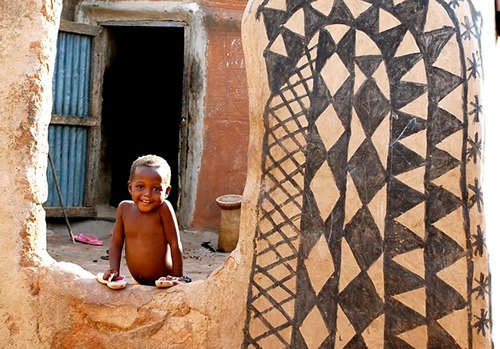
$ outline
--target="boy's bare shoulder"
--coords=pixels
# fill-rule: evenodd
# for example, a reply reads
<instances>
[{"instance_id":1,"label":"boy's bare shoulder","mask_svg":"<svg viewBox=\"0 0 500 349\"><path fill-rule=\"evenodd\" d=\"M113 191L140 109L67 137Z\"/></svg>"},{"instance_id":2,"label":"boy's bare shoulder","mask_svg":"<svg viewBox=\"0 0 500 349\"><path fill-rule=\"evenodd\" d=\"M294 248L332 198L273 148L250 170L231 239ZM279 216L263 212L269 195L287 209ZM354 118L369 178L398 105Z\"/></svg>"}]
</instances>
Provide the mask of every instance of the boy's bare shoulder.
<instances>
[{"instance_id":1,"label":"boy's bare shoulder","mask_svg":"<svg viewBox=\"0 0 500 349\"><path fill-rule=\"evenodd\" d=\"M161 208L162 212L167 213L167 212L171 214L173 213L173 207L171 203L167 200L164 200L162 206L161 204Z\"/></svg>"},{"instance_id":2,"label":"boy's bare shoulder","mask_svg":"<svg viewBox=\"0 0 500 349\"><path fill-rule=\"evenodd\" d=\"M117 208L118 210L122 210L130 208L136 205L135 204L132 200L124 200L120 202Z\"/></svg>"},{"instance_id":3,"label":"boy's bare shoulder","mask_svg":"<svg viewBox=\"0 0 500 349\"><path fill-rule=\"evenodd\" d=\"M160 215L165 218L169 218L167 219L172 220L175 218L175 212L172 205L168 200L164 200L164 201L160 208Z\"/></svg>"}]
</instances>

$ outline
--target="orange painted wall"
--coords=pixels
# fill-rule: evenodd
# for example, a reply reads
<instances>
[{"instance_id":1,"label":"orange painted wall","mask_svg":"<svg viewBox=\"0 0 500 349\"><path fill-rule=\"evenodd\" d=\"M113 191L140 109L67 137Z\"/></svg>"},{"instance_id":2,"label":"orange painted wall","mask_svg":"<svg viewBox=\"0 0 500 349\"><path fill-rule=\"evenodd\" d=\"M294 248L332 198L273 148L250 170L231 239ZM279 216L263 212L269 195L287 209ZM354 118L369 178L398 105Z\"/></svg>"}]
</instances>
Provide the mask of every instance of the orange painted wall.
<instances>
[{"instance_id":1,"label":"orange painted wall","mask_svg":"<svg viewBox=\"0 0 500 349\"><path fill-rule=\"evenodd\" d=\"M247 1L231 1L227 2L211 2L212 7L215 4L224 4L225 9L230 8L240 10L223 12L214 8L208 24L207 83L206 107L204 121L204 139L203 152L198 179L198 187L192 224L192 228L217 228L220 220L220 209L216 203L216 197L227 194L242 194L246 178L248 141L249 137L248 100L245 67L240 33L241 17Z\"/></svg>"},{"instance_id":2,"label":"orange painted wall","mask_svg":"<svg viewBox=\"0 0 500 349\"><path fill-rule=\"evenodd\" d=\"M237 11L243 13L244 10L248 1L246 0L201 0L199 3L207 7L213 8L214 9L218 11L225 10L232 10Z\"/></svg>"}]
</instances>

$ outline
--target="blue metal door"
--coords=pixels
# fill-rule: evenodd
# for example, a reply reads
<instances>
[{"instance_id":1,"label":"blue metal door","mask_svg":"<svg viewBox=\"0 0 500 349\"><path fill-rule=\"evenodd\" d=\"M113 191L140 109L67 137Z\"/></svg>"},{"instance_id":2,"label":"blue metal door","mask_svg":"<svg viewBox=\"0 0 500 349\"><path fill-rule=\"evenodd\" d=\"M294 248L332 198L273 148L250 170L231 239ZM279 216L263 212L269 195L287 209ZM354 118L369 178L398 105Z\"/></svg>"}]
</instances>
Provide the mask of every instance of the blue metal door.
<instances>
[{"instance_id":1,"label":"blue metal door","mask_svg":"<svg viewBox=\"0 0 500 349\"><path fill-rule=\"evenodd\" d=\"M44 206L48 216L63 216L63 204L67 215L78 217L95 216L96 209L95 180L98 167L100 136L100 82L102 77L99 51L101 28L77 23L62 21L57 42L57 51L52 90L53 96L52 118L49 127L49 156L51 157L47 171L48 187L48 198Z\"/></svg>"}]
</instances>

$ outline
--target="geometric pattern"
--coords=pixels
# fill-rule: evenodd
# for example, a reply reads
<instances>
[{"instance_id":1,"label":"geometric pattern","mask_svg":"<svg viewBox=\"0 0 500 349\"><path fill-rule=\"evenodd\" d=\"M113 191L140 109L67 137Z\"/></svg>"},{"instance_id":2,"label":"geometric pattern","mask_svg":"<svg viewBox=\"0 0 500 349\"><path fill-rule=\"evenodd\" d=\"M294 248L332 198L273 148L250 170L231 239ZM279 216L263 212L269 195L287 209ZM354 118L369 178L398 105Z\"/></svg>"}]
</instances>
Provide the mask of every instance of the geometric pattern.
<instances>
[{"instance_id":1,"label":"geometric pattern","mask_svg":"<svg viewBox=\"0 0 500 349\"><path fill-rule=\"evenodd\" d=\"M468 0L441 1L437 0L264 0L253 15L256 25L264 26L269 42L261 55L266 62L268 87L270 91L264 112L263 157L253 261L248 292L243 348L491 348L490 285L484 230L481 184L482 123L481 90L481 16Z\"/></svg>"}]
</instances>

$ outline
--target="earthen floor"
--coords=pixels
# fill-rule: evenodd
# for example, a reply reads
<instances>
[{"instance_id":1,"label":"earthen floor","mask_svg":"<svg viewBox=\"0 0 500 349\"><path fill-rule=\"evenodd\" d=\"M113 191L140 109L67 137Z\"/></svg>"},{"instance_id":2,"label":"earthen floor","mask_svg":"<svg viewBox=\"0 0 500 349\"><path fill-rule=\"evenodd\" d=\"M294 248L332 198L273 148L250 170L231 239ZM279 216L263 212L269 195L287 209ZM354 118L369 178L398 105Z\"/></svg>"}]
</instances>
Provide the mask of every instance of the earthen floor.
<instances>
[{"instance_id":1,"label":"earthen floor","mask_svg":"<svg viewBox=\"0 0 500 349\"><path fill-rule=\"evenodd\" d=\"M47 252L57 261L71 262L79 265L84 269L94 274L105 271L108 267L107 252L111 236L110 233L114 223L114 219L101 217L97 219L69 219L69 227L64 219L47 218ZM218 235L217 231L197 231L181 230L181 239L183 244L184 258L183 262L184 274L194 281L206 279L216 268L222 265L229 254L215 251L217 249ZM74 237L81 233L92 234L104 243L100 246L77 242L73 243L70 234L70 229ZM127 282L131 282L130 274L126 265L126 259L122 259L121 273L127 277Z\"/></svg>"}]
</instances>

